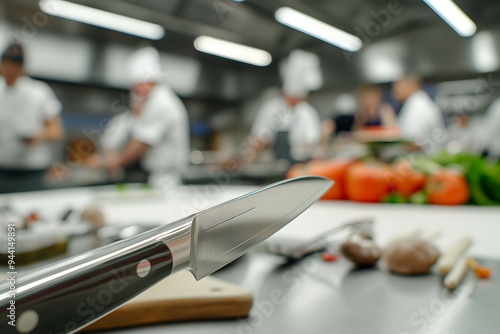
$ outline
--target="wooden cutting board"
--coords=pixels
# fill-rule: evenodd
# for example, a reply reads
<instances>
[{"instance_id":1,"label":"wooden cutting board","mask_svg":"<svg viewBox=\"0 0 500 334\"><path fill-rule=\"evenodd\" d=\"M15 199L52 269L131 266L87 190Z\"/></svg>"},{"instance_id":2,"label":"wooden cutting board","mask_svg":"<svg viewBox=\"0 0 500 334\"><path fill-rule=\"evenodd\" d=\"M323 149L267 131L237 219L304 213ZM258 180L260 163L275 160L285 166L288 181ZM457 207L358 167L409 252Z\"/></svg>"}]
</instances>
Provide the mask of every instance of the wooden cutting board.
<instances>
[{"instance_id":1,"label":"wooden cutting board","mask_svg":"<svg viewBox=\"0 0 500 334\"><path fill-rule=\"evenodd\" d=\"M239 286L225 282L209 276L197 282L188 271L182 271L162 281L136 297L118 309L85 328L84 332L105 330L159 323L216 319L226 319L247 317L253 302L253 297L249 291Z\"/></svg>"}]
</instances>

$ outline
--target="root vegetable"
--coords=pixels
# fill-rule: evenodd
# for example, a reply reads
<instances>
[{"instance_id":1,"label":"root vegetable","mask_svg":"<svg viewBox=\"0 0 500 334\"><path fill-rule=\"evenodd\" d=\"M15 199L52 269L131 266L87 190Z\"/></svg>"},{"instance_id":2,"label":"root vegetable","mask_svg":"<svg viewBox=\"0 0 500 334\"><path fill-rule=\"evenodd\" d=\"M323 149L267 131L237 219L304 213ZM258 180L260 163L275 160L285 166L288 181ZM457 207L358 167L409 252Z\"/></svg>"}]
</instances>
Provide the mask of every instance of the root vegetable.
<instances>
[{"instance_id":1,"label":"root vegetable","mask_svg":"<svg viewBox=\"0 0 500 334\"><path fill-rule=\"evenodd\" d=\"M472 244L472 239L468 237L463 237L450 245L446 248L443 254L439 260L437 265L439 274L444 275L448 274L452 268L462 255L469 249Z\"/></svg>"},{"instance_id":2,"label":"root vegetable","mask_svg":"<svg viewBox=\"0 0 500 334\"><path fill-rule=\"evenodd\" d=\"M97 207L87 207L81 214L81 219L88 222L91 226L93 229L97 229L103 226L105 222L104 214L103 213L101 209Z\"/></svg>"},{"instance_id":3,"label":"root vegetable","mask_svg":"<svg viewBox=\"0 0 500 334\"><path fill-rule=\"evenodd\" d=\"M425 240L418 238L408 238L406 239L399 239L392 242L387 246L383 253L384 262L388 270L394 273L405 275L419 275L428 273L436 262L440 254L437 248L431 243Z\"/></svg>"},{"instance_id":4,"label":"root vegetable","mask_svg":"<svg viewBox=\"0 0 500 334\"><path fill-rule=\"evenodd\" d=\"M462 257L453 267L452 269L446 277L444 281L444 285L449 289L452 290L458 287L458 286L465 276L469 270L470 268L468 263L468 259L466 257Z\"/></svg>"},{"instance_id":5,"label":"root vegetable","mask_svg":"<svg viewBox=\"0 0 500 334\"><path fill-rule=\"evenodd\" d=\"M361 267L369 267L374 266L379 259L381 254L380 250L375 244L372 240L362 236L361 234L356 233L351 235L348 240L341 245L340 250L343 255L348 259L356 264Z\"/></svg>"}]
</instances>

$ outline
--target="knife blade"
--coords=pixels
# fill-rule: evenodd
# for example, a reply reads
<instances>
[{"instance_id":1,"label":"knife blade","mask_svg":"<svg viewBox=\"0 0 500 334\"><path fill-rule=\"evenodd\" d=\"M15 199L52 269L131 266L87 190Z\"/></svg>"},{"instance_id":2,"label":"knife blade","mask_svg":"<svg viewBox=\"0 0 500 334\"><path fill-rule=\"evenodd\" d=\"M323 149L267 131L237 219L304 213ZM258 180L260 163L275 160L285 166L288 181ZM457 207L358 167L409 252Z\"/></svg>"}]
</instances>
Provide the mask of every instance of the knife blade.
<instances>
[{"instance_id":1,"label":"knife blade","mask_svg":"<svg viewBox=\"0 0 500 334\"><path fill-rule=\"evenodd\" d=\"M167 276L184 269L189 269L198 281L239 257L251 248L266 239L291 221L321 197L333 185L332 181L318 177L302 177L279 182L184 218L122 241L81 254L33 271L19 278L18 282L5 283L0 286L0 333L45 334L74 333L104 316Z\"/></svg>"}]
</instances>

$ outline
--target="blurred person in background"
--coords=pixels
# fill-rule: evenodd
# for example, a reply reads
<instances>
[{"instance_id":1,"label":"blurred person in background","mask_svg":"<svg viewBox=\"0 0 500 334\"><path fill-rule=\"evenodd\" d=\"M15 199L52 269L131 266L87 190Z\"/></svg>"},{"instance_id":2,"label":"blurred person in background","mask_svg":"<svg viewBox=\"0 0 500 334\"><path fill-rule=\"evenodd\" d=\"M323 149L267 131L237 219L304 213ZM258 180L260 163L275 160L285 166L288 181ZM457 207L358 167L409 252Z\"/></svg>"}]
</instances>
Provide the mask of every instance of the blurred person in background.
<instances>
[{"instance_id":1,"label":"blurred person in background","mask_svg":"<svg viewBox=\"0 0 500 334\"><path fill-rule=\"evenodd\" d=\"M388 104L383 102L383 89L378 85L364 85L359 88L357 93L358 101L358 112L356 113L354 127L358 130L367 127L386 127L397 126L397 122L395 113L392 107Z\"/></svg>"},{"instance_id":2,"label":"blurred person in background","mask_svg":"<svg viewBox=\"0 0 500 334\"><path fill-rule=\"evenodd\" d=\"M190 147L189 140L189 123L187 110L181 100L163 80L160 63L160 56L157 50L152 47L146 47L135 52L131 57L129 63L129 73L132 85L130 89L130 110L113 118L105 132L102 142L103 153L99 155L93 155L87 161L88 165L95 168L107 168L113 176L120 175L122 170L130 167L142 168L147 175L149 183L160 186L165 185L175 185L181 183L181 173L188 164L188 159Z\"/></svg>"},{"instance_id":3,"label":"blurred person in background","mask_svg":"<svg viewBox=\"0 0 500 334\"><path fill-rule=\"evenodd\" d=\"M478 123L478 124L474 129L474 136L471 141L471 151L478 154L482 154L492 161L499 161L500 157L500 98L497 98L490 106L483 117Z\"/></svg>"},{"instance_id":4,"label":"blurred person in background","mask_svg":"<svg viewBox=\"0 0 500 334\"><path fill-rule=\"evenodd\" d=\"M472 117L465 113L456 113L451 119L447 128L448 138L446 148L450 153L465 152L473 152L474 138L482 126L482 117Z\"/></svg>"},{"instance_id":5,"label":"blurred person in background","mask_svg":"<svg viewBox=\"0 0 500 334\"><path fill-rule=\"evenodd\" d=\"M329 150L331 147L331 141L338 138L344 134L350 133L354 129L355 117L358 107L356 99L352 94L342 94L335 98L333 105L333 111L331 116L323 120L321 125L322 129L321 138L321 145L320 158L326 158L329 154Z\"/></svg>"},{"instance_id":6,"label":"blurred person in background","mask_svg":"<svg viewBox=\"0 0 500 334\"><path fill-rule=\"evenodd\" d=\"M275 159L285 160L292 164L299 162L311 160L318 153L321 134L321 123L317 110L307 102L309 92L320 87L322 83L319 58L317 55L299 50L294 50L290 55L283 69L283 95L268 101L262 106L252 127L249 140L250 146L244 159L246 163L254 160L259 152L267 148L271 148Z\"/></svg>"},{"instance_id":7,"label":"blurred person in background","mask_svg":"<svg viewBox=\"0 0 500 334\"><path fill-rule=\"evenodd\" d=\"M410 75L402 78L394 82L392 87L394 99L402 105L397 121L402 137L412 141L417 144L424 139L432 139L435 135L435 130L444 129L444 122L442 113L436 103L431 100L427 93L422 90L422 84L421 80L418 76Z\"/></svg>"},{"instance_id":8,"label":"blurred person in background","mask_svg":"<svg viewBox=\"0 0 500 334\"><path fill-rule=\"evenodd\" d=\"M32 79L25 75L25 53L22 44L12 42L1 55L0 75L0 193L39 190L45 190L44 175L52 160L50 142L61 141L64 136L64 129L61 121L60 114L62 107L52 90L46 83Z\"/></svg>"},{"instance_id":9,"label":"blurred person in background","mask_svg":"<svg viewBox=\"0 0 500 334\"><path fill-rule=\"evenodd\" d=\"M379 128L397 127L396 115L392 107L388 104L383 102L383 89L378 85L367 84L360 87L357 91L357 97L352 94L343 94L338 97L334 104L334 117L322 121L322 152L328 152L330 140L342 134L374 127ZM326 153L322 155L326 157Z\"/></svg>"}]
</instances>

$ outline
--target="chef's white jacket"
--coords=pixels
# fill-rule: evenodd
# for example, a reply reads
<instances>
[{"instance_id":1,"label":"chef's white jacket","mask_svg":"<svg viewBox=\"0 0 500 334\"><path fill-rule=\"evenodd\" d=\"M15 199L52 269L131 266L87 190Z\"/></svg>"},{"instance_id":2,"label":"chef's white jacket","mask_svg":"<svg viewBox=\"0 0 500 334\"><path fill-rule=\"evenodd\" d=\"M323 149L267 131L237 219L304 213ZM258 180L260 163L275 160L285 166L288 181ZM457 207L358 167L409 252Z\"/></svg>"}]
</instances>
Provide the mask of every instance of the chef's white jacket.
<instances>
[{"instance_id":1,"label":"chef's white jacket","mask_svg":"<svg viewBox=\"0 0 500 334\"><path fill-rule=\"evenodd\" d=\"M424 91L418 91L409 97L405 102L398 117L398 124L403 138L414 141L417 144L423 140L430 140L437 142L434 144L439 144L439 134L436 133L436 130L444 130L444 120L440 109L430 98Z\"/></svg>"},{"instance_id":2,"label":"chef's white jacket","mask_svg":"<svg viewBox=\"0 0 500 334\"><path fill-rule=\"evenodd\" d=\"M261 108L252 128L251 133L258 138L268 143L272 144L278 131L289 131L288 137L291 149L291 156L298 161L305 160L313 157L317 150L320 141L321 131L321 123L318 113L315 108L305 101L300 102L292 109L283 97L279 97L268 101Z\"/></svg>"},{"instance_id":3,"label":"chef's white jacket","mask_svg":"<svg viewBox=\"0 0 500 334\"><path fill-rule=\"evenodd\" d=\"M133 126L136 118L130 111L126 111L116 115L112 117L107 126L104 132L101 144L104 149L107 150L120 151L124 149L131 138Z\"/></svg>"},{"instance_id":4,"label":"chef's white jacket","mask_svg":"<svg viewBox=\"0 0 500 334\"><path fill-rule=\"evenodd\" d=\"M24 143L22 138L30 138L41 133L47 120L59 115L62 108L53 91L46 83L21 76L12 87L7 86L4 79L0 76L0 168L34 170L47 168L52 161L50 143L44 142L29 146Z\"/></svg>"},{"instance_id":5,"label":"chef's white jacket","mask_svg":"<svg viewBox=\"0 0 500 334\"><path fill-rule=\"evenodd\" d=\"M141 159L141 164L143 168L151 173L153 177L158 178L170 173L180 173L188 164L189 148L189 124L187 111L181 100L168 86L158 85L152 90L145 103L141 114L137 117L128 112L115 116L111 121L106 131L103 140L103 148L121 150L131 138L135 139L150 146L147 152Z\"/></svg>"},{"instance_id":6,"label":"chef's white jacket","mask_svg":"<svg viewBox=\"0 0 500 334\"><path fill-rule=\"evenodd\" d=\"M489 156L496 159L500 158L500 99L496 99L491 105L486 112L475 133L472 145L473 147L472 151L476 153L481 153L484 151L489 151Z\"/></svg>"}]
</instances>

